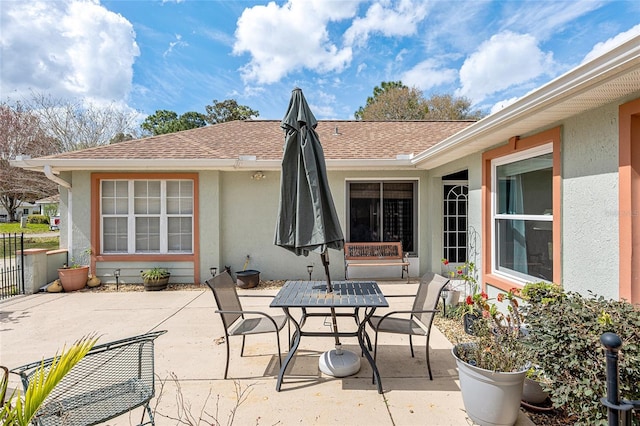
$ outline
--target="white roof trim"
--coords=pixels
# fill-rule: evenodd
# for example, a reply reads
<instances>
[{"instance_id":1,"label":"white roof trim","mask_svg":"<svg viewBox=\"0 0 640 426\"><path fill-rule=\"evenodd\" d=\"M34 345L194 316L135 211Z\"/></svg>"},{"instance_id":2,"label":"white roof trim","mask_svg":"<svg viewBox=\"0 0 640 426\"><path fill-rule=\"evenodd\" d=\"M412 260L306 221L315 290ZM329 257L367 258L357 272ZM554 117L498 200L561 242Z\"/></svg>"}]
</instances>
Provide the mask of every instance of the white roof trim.
<instances>
[{"instance_id":1,"label":"white roof trim","mask_svg":"<svg viewBox=\"0 0 640 426\"><path fill-rule=\"evenodd\" d=\"M10 165L31 170L41 171L45 168L49 168L50 172L57 174L63 171L88 170L97 171L122 171L141 170L145 171L168 170L197 171L202 170L224 170L228 171L239 170L281 170L281 160L211 159L169 159L144 162L138 159L56 159L55 163L50 159L23 159L21 160L12 160ZM411 169L415 168L409 157L399 159L326 159L327 169L336 170L350 170Z\"/></svg>"},{"instance_id":2,"label":"white roof trim","mask_svg":"<svg viewBox=\"0 0 640 426\"><path fill-rule=\"evenodd\" d=\"M609 97L601 96L597 100L591 99L587 106L581 103L569 104L571 100L608 85L615 85L617 80L636 73L640 74L640 35L635 37L606 53L588 62L577 67L536 90L524 96L512 104L497 112L488 116L415 156L413 164L421 168L432 168L452 160L506 141L509 137L521 135L550 125L586 110L609 103L640 89L640 78L631 78L637 85L629 88L624 95L612 90ZM558 106L558 113L543 114ZM559 107L565 104L566 108L561 111Z\"/></svg>"}]
</instances>

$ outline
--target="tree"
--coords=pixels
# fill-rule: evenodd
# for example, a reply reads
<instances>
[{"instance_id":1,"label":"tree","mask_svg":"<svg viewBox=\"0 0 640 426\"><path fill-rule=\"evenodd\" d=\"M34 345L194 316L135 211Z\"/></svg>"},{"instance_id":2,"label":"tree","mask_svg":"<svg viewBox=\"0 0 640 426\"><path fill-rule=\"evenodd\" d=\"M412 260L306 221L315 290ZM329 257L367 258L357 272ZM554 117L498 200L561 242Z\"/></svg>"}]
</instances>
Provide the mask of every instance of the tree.
<instances>
[{"instance_id":1,"label":"tree","mask_svg":"<svg viewBox=\"0 0 640 426\"><path fill-rule=\"evenodd\" d=\"M189 112L185 113L180 116L173 111L165 110L157 110L156 112L145 119L141 125L142 130L150 133L155 136L158 135L172 133L206 126L206 115L196 112Z\"/></svg>"},{"instance_id":2,"label":"tree","mask_svg":"<svg viewBox=\"0 0 640 426\"><path fill-rule=\"evenodd\" d=\"M465 97L454 97L450 94L435 94L425 101L429 110L428 119L439 120L478 120L484 117L487 114L480 110L471 111L471 101Z\"/></svg>"},{"instance_id":3,"label":"tree","mask_svg":"<svg viewBox=\"0 0 640 426\"><path fill-rule=\"evenodd\" d=\"M360 120L364 120L363 115L365 113L365 109L374 104L378 99L378 97L394 89L399 89L408 88L407 86L403 85L401 81L391 82L386 82L382 81L380 86L375 86L373 90L373 96L367 98L365 107L360 107L354 114L356 119Z\"/></svg>"},{"instance_id":4,"label":"tree","mask_svg":"<svg viewBox=\"0 0 640 426\"><path fill-rule=\"evenodd\" d=\"M114 103L106 106L99 106L81 99L69 101L54 98L49 95L35 94L27 107L39 117L48 134L59 141L59 148L60 152L72 151L109 144L118 133L136 135L136 128L139 115L137 112L123 109Z\"/></svg>"},{"instance_id":5,"label":"tree","mask_svg":"<svg viewBox=\"0 0 640 426\"><path fill-rule=\"evenodd\" d=\"M126 134L122 132L118 132L109 142L109 144L112 144L131 140L135 139L133 135L126 133Z\"/></svg>"},{"instance_id":6,"label":"tree","mask_svg":"<svg viewBox=\"0 0 640 426\"><path fill-rule=\"evenodd\" d=\"M477 120L487 114L480 110L471 111L471 101L464 97L455 97L449 94L435 94L426 100L418 88L410 88L398 82L384 82L374 88L372 97L368 97L366 105L355 112L355 118L361 120Z\"/></svg>"},{"instance_id":7,"label":"tree","mask_svg":"<svg viewBox=\"0 0 640 426\"><path fill-rule=\"evenodd\" d=\"M208 105L205 107L207 114L206 119L209 124L214 124L237 120L247 120L259 116L259 112L243 105L239 105L235 99L230 99L218 102L215 98L213 101L213 105Z\"/></svg>"},{"instance_id":8,"label":"tree","mask_svg":"<svg viewBox=\"0 0 640 426\"><path fill-rule=\"evenodd\" d=\"M196 112L187 112L178 117L182 127L189 127L181 130L187 130L192 128L196 128L203 127L207 125L207 119L206 115Z\"/></svg>"},{"instance_id":9,"label":"tree","mask_svg":"<svg viewBox=\"0 0 640 426\"><path fill-rule=\"evenodd\" d=\"M359 114L362 120L422 120L427 118L429 110L421 92L415 88L400 87L382 92L375 97L375 101L371 103L360 111Z\"/></svg>"},{"instance_id":10,"label":"tree","mask_svg":"<svg viewBox=\"0 0 640 426\"><path fill-rule=\"evenodd\" d=\"M41 173L11 166L9 161L20 155L29 155L33 157L45 156L59 151L59 142L47 134L46 130L39 118L32 111L26 110L22 104L11 106L2 102L0 106L0 203L7 211L9 221L15 221L17 209L23 201L32 201L55 194L57 188L55 183L43 177Z\"/></svg>"}]
</instances>

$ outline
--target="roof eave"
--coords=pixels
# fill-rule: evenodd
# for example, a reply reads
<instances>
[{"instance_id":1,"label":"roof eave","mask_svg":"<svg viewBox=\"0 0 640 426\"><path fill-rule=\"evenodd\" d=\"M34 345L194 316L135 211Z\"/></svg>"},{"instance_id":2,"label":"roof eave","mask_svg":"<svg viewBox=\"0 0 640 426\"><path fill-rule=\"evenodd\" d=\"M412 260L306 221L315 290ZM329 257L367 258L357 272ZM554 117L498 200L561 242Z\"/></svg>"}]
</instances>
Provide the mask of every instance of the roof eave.
<instances>
[{"instance_id":1,"label":"roof eave","mask_svg":"<svg viewBox=\"0 0 640 426\"><path fill-rule=\"evenodd\" d=\"M66 171L130 171L134 170L155 171L179 170L183 171L218 170L230 171L237 170L281 170L281 160L263 160L253 159L246 155L244 159L155 159L151 161L146 161L139 159L47 159L43 158L12 160L10 165L41 172L48 166L56 174ZM350 170L415 169L410 158L401 158L399 159L326 159L326 165L328 170Z\"/></svg>"},{"instance_id":2,"label":"roof eave","mask_svg":"<svg viewBox=\"0 0 640 426\"><path fill-rule=\"evenodd\" d=\"M90 170L91 171L102 171L161 170L195 170L218 169L255 168L251 166L257 163L273 163L269 161L264 162L229 159L155 159L151 160L139 159L55 159L37 158L33 159L11 160L11 165L16 167L43 172L45 167L50 166L54 172ZM279 167L280 161L276 161Z\"/></svg>"},{"instance_id":3,"label":"roof eave","mask_svg":"<svg viewBox=\"0 0 640 426\"><path fill-rule=\"evenodd\" d=\"M597 106L581 109L577 106L565 114L541 119L537 116L551 108L602 85L610 84L617 79L640 69L640 36L637 36L589 62L577 67L527 95L501 110L482 119L415 156L412 162L418 168L429 169L445 164L450 161L488 148L506 140L512 136L517 136L555 123L561 120ZM619 94L600 101L601 106L620 98ZM512 129L520 133L514 134L508 132Z\"/></svg>"}]
</instances>

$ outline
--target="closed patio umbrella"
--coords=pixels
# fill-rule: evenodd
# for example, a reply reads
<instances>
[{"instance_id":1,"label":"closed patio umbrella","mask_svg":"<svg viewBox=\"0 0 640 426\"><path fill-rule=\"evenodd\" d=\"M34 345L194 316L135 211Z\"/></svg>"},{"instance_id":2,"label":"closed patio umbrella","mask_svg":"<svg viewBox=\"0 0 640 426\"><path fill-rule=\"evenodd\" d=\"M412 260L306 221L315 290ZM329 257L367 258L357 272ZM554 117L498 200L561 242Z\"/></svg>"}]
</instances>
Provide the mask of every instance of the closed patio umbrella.
<instances>
[{"instance_id":1,"label":"closed patio umbrella","mask_svg":"<svg viewBox=\"0 0 640 426\"><path fill-rule=\"evenodd\" d=\"M338 219L328 182L323 149L315 129L317 122L306 101L301 89L295 88L292 93L288 109L281 123L285 133L285 143L282 166L280 199L275 244L291 251L298 255L306 255L310 252L315 252L321 255L327 281L327 292L332 291L329 269L329 261L328 248L342 250L344 246L344 238Z\"/></svg>"},{"instance_id":2,"label":"closed patio umbrella","mask_svg":"<svg viewBox=\"0 0 640 426\"><path fill-rule=\"evenodd\" d=\"M275 244L293 252L297 255L307 255L311 252L319 253L325 270L327 293L333 293L330 276L328 248L342 250L344 246L344 238L338 219L328 182L324 154L319 138L315 130L317 122L306 101L301 89L295 88L292 93L288 108L280 126L285 130L285 144L282 163L279 210L276 229ZM324 373L336 376L353 374L359 370L360 358L351 351L342 351L338 335L335 309L331 307L331 313L336 349L326 352L320 359L320 368ZM339 365L340 371L335 367Z\"/></svg>"}]
</instances>

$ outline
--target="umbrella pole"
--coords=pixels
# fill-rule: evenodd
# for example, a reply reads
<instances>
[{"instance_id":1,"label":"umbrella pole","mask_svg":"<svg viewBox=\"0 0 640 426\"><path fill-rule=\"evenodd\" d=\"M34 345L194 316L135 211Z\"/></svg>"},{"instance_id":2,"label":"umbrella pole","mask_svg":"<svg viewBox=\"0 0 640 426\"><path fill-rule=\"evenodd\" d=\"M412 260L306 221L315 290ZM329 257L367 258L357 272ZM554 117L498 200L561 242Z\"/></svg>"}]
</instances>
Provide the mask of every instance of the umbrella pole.
<instances>
[{"instance_id":1,"label":"umbrella pole","mask_svg":"<svg viewBox=\"0 0 640 426\"><path fill-rule=\"evenodd\" d=\"M322 263L324 267L327 283L327 292L329 293L333 292L333 290L330 277L329 266L329 260L328 249L326 249L321 255Z\"/></svg>"},{"instance_id":2,"label":"umbrella pole","mask_svg":"<svg viewBox=\"0 0 640 426\"><path fill-rule=\"evenodd\" d=\"M344 377L352 375L359 371L360 367L360 357L352 351L346 350L342 350L338 332L337 319L335 308L331 306L332 328L335 340L335 350L330 350L323 353L319 360L319 369L324 373L336 377ZM321 254L322 261L325 271L327 282L327 294L331 293L333 290L330 279L328 249Z\"/></svg>"},{"instance_id":3,"label":"umbrella pole","mask_svg":"<svg viewBox=\"0 0 640 426\"><path fill-rule=\"evenodd\" d=\"M333 290L331 283L329 268L329 259L328 250L325 250L321 255L322 263L324 267L327 283L327 292L332 294ZM332 325L334 333L336 347L339 348L341 345L338 334L337 322L337 318L335 308L332 307L331 310L332 321Z\"/></svg>"}]
</instances>

